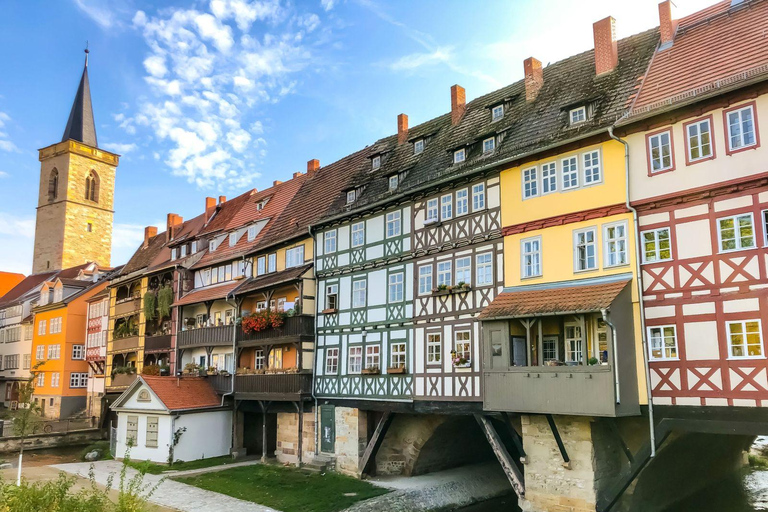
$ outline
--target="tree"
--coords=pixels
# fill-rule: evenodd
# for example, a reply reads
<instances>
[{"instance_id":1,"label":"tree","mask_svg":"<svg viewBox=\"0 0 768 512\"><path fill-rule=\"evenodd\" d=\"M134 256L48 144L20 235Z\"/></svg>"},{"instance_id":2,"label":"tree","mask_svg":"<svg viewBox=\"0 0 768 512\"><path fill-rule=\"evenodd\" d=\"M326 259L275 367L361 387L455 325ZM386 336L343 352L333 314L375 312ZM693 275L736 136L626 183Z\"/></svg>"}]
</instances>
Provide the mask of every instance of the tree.
<instances>
[{"instance_id":1,"label":"tree","mask_svg":"<svg viewBox=\"0 0 768 512\"><path fill-rule=\"evenodd\" d=\"M28 436L35 433L41 422L41 412L38 404L33 401L33 397L35 389L35 384L40 367L45 361L40 361L30 370L30 377L19 386L18 397L18 407L12 417L14 434L20 438L20 448L18 464L17 482L17 486L21 486L21 477L23 454L25 442Z\"/></svg>"}]
</instances>

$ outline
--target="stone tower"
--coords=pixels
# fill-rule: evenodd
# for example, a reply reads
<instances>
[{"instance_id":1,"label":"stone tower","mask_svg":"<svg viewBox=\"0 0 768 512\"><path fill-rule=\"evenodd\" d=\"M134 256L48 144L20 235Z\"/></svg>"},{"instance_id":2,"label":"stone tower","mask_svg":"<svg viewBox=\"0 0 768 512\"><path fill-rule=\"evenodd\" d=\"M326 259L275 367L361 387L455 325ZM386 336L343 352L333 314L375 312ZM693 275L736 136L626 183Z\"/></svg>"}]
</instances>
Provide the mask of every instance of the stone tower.
<instances>
[{"instance_id":1,"label":"stone tower","mask_svg":"<svg viewBox=\"0 0 768 512\"><path fill-rule=\"evenodd\" d=\"M87 262L95 262L104 266L110 266L112 235L115 173L120 156L98 148L88 77L88 50L86 50L85 66L61 142L39 150L39 159L41 166L33 261L33 273L72 267Z\"/></svg>"}]
</instances>

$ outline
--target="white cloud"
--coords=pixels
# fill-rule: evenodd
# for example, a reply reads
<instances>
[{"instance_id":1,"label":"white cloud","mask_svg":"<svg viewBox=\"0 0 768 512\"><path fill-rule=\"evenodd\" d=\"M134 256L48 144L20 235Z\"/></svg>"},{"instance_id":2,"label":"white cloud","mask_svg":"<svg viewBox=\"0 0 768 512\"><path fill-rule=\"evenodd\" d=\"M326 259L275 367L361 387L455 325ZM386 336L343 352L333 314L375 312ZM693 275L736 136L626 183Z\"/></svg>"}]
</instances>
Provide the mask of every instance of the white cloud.
<instances>
[{"instance_id":1,"label":"white cloud","mask_svg":"<svg viewBox=\"0 0 768 512\"><path fill-rule=\"evenodd\" d=\"M10 174L4 171L0 171L0 178L6 178L10 176Z\"/></svg>"},{"instance_id":2,"label":"white cloud","mask_svg":"<svg viewBox=\"0 0 768 512\"><path fill-rule=\"evenodd\" d=\"M307 15L301 16L298 20L300 26L306 27L307 32L311 32L315 30L319 26L320 22L320 18L316 14L312 13Z\"/></svg>"},{"instance_id":3,"label":"white cloud","mask_svg":"<svg viewBox=\"0 0 768 512\"><path fill-rule=\"evenodd\" d=\"M279 18L281 14L281 9L278 1L254 1L250 2L245 0L211 0L210 5L211 12L219 19L223 21L235 20L238 28L242 31L248 31L253 23L258 20L275 20Z\"/></svg>"},{"instance_id":4,"label":"white cloud","mask_svg":"<svg viewBox=\"0 0 768 512\"><path fill-rule=\"evenodd\" d=\"M8 140L8 134L4 131L0 131L0 151L13 152L20 152L19 148L12 142ZM9 115L1 111L0 112L0 128L2 128L12 119Z\"/></svg>"},{"instance_id":5,"label":"white cloud","mask_svg":"<svg viewBox=\"0 0 768 512\"><path fill-rule=\"evenodd\" d=\"M209 14L201 14L195 17L195 23L202 39L210 41L222 52L228 52L234 43L232 36L232 32L229 26L223 24L216 18Z\"/></svg>"},{"instance_id":6,"label":"white cloud","mask_svg":"<svg viewBox=\"0 0 768 512\"><path fill-rule=\"evenodd\" d=\"M326 12L329 11L333 9L335 4L335 0L322 0L320 1L321 5Z\"/></svg>"},{"instance_id":7,"label":"white cloud","mask_svg":"<svg viewBox=\"0 0 768 512\"><path fill-rule=\"evenodd\" d=\"M160 55L152 55L144 60L144 67L148 73L154 77L158 78L162 78L167 73L167 69L165 65L165 58Z\"/></svg>"},{"instance_id":8,"label":"white cloud","mask_svg":"<svg viewBox=\"0 0 768 512\"><path fill-rule=\"evenodd\" d=\"M7 140L0 140L0 150L10 152L18 152L20 151L18 147L12 142Z\"/></svg>"},{"instance_id":9,"label":"white cloud","mask_svg":"<svg viewBox=\"0 0 768 512\"><path fill-rule=\"evenodd\" d=\"M137 147L137 145L133 143L111 143L107 142L100 145L106 150L122 155L124 155L135 150Z\"/></svg>"},{"instance_id":10,"label":"white cloud","mask_svg":"<svg viewBox=\"0 0 768 512\"><path fill-rule=\"evenodd\" d=\"M394 71L412 70L426 66L441 63L449 62L451 58L451 49L445 48L439 48L433 52L427 53L416 53L404 56L389 64L388 67Z\"/></svg>"},{"instance_id":11,"label":"white cloud","mask_svg":"<svg viewBox=\"0 0 768 512\"><path fill-rule=\"evenodd\" d=\"M86 0L74 0L75 5L85 14L103 28L111 28L115 21L114 13L110 8L110 7L102 2L94 2Z\"/></svg>"}]
</instances>

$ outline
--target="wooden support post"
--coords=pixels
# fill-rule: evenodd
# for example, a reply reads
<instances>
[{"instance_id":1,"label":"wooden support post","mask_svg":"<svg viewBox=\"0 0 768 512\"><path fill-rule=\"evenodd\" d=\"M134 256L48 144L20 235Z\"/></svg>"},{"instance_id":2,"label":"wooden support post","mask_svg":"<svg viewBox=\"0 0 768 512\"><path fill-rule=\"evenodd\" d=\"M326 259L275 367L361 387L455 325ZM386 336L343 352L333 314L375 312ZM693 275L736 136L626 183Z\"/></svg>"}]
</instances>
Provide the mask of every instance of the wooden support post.
<instances>
[{"instance_id":1,"label":"wooden support post","mask_svg":"<svg viewBox=\"0 0 768 512\"><path fill-rule=\"evenodd\" d=\"M567 469L571 469L570 460L564 445L553 417L551 414L545 414L546 418L550 427L563 460L563 466Z\"/></svg>"},{"instance_id":2,"label":"wooden support post","mask_svg":"<svg viewBox=\"0 0 768 512\"><path fill-rule=\"evenodd\" d=\"M361 475L366 473L375 477L375 465L371 465L375 460L375 456L379 449L388 430L394 418L394 414L390 411L385 411L377 425L372 437L367 446L359 462L359 471Z\"/></svg>"},{"instance_id":3,"label":"wooden support post","mask_svg":"<svg viewBox=\"0 0 768 512\"><path fill-rule=\"evenodd\" d=\"M519 499L523 499L525 495L524 476L520 471L508 452L489 419L481 414L473 414L486 437L493 451Z\"/></svg>"},{"instance_id":4,"label":"wooden support post","mask_svg":"<svg viewBox=\"0 0 768 512\"><path fill-rule=\"evenodd\" d=\"M302 450L303 450L302 442L303 432L303 404L300 400L299 402L293 402L293 403L297 410L298 418L298 466L301 466L303 462Z\"/></svg>"},{"instance_id":5,"label":"wooden support post","mask_svg":"<svg viewBox=\"0 0 768 512\"><path fill-rule=\"evenodd\" d=\"M267 449L268 444L267 437L267 417L266 417L269 406L271 402L262 401L258 401L259 404L262 410L262 440L263 444L262 449L262 454L261 461L266 463L267 455Z\"/></svg>"},{"instance_id":6,"label":"wooden support post","mask_svg":"<svg viewBox=\"0 0 768 512\"><path fill-rule=\"evenodd\" d=\"M616 439L620 446L620 447L630 463L630 464L634 462L634 458L631 452L628 447L624 441L618 428L617 422L616 418L606 418L605 420L607 421L609 429L612 433Z\"/></svg>"},{"instance_id":7,"label":"wooden support post","mask_svg":"<svg viewBox=\"0 0 768 512\"><path fill-rule=\"evenodd\" d=\"M520 462L524 464L527 463L527 456L524 450L522 438L513 425L510 417L508 413L504 412L503 415L504 417L514 444L520 456Z\"/></svg>"}]
</instances>

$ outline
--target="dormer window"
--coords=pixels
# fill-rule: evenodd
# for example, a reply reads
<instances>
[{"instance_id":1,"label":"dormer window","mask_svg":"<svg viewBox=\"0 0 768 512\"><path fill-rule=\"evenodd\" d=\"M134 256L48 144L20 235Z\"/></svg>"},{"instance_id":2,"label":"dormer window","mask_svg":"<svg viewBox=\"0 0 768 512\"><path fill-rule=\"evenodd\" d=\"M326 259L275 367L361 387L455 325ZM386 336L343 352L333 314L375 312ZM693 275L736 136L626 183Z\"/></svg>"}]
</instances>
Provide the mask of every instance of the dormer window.
<instances>
[{"instance_id":1,"label":"dormer window","mask_svg":"<svg viewBox=\"0 0 768 512\"><path fill-rule=\"evenodd\" d=\"M496 121L504 117L504 106L502 105L498 105L492 108L492 121Z\"/></svg>"},{"instance_id":2,"label":"dormer window","mask_svg":"<svg viewBox=\"0 0 768 512\"><path fill-rule=\"evenodd\" d=\"M346 204L350 204L354 202L356 198L356 191L354 190L348 190L346 194Z\"/></svg>"},{"instance_id":3,"label":"dormer window","mask_svg":"<svg viewBox=\"0 0 768 512\"><path fill-rule=\"evenodd\" d=\"M378 155L372 158L372 170L376 170L380 168L381 166L381 157L382 156Z\"/></svg>"},{"instance_id":4,"label":"dormer window","mask_svg":"<svg viewBox=\"0 0 768 512\"><path fill-rule=\"evenodd\" d=\"M389 191L393 191L397 189L399 183L399 179L398 175L394 175L389 177L388 181L388 185Z\"/></svg>"},{"instance_id":5,"label":"dormer window","mask_svg":"<svg viewBox=\"0 0 768 512\"><path fill-rule=\"evenodd\" d=\"M247 232L248 240L249 242L254 240L256 235L256 224L249 226Z\"/></svg>"},{"instance_id":6,"label":"dormer window","mask_svg":"<svg viewBox=\"0 0 768 512\"><path fill-rule=\"evenodd\" d=\"M414 154L419 154L423 152L424 148L424 139L419 139L414 142Z\"/></svg>"},{"instance_id":7,"label":"dormer window","mask_svg":"<svg viewBox=\"0 0 768 512\"><path fill-rule=\"evenodd\" d=\"M454 150L453 159L453 163L455 164L460 163L465 161L466 157L466 151L463 147L462 149L455 151Z\"/></svg>"},{"instance_id":8,"label":"dormer window","mask_svg":"<svg viewBox=\"0 0 768 512\"><path fill-rule=\"evenodd\" d=\"M197 252L197 246L198 242L196 241L192 241L191 244L191 248L190 253L193 254Z\"/></svg>"},{"instance_id":9,"label":"dormer window","mask_svg":"<svg viewBox=\"0 0 768 512\"><path fill-rule=\"evenodd\" d=\"M229 246L232 247L236 245L238 237L237 236L237 232L234 232L229 234Z\"/></svg>"},{"instance_id":10,"label":"dormer window","mask_svg":"<svg viewBox=\"0 0 768 512\"><path fill-rule=\"evenodd\" d=\"M209 252L214 252L216 249L216 244L215 240L211 240L209 243Z\"/></svg>"},{"instance_id":11,"label":"dormer window","mask_svg":"<svg viewBox=\"0 0 768 512\"><path fill-rule=\"evenodd\" d=\"M186 257L187 253L187 248L186 244L180 247L180 257L182 258Z\"/></svg>"},{"instance_id":12,"label":"dormer window","mask_svg":"<svg viewBox=\"0 0 768 512\"><path fill-rule=\"evenodd\" d=\"M495 148L495 137L491 137L486 139L483 142L483 154L492 152Z\"/></svg>"},{"instance_id":13,"label":"dormer window","mask_svg":"<svg viewBox=\"0 0 768 512\"><path fill-rule=\"evenodd\" d=\"M571 125L576 125L585 122L587 117L586 112L586 107L582 106L577 108L570 110L569 116Z\"/></svg>"},{"instance_id":14,"label":"dormer window","mask_svg":"<svg viewBox=\"0 0 768 512\"><path fill-rule=\"evenodd\" d=\"M171 255L170 257L171 261L176 260L177 256L177 250L176 248L172 248L171 251Z\"/></svg>"}]
</instances>

